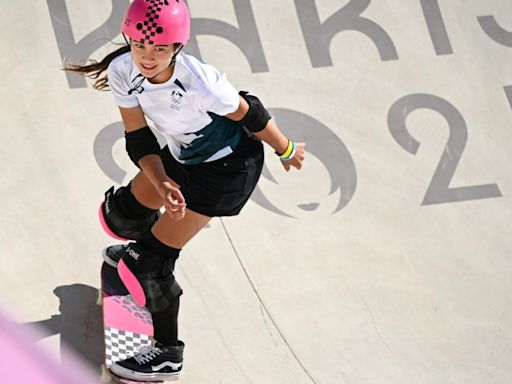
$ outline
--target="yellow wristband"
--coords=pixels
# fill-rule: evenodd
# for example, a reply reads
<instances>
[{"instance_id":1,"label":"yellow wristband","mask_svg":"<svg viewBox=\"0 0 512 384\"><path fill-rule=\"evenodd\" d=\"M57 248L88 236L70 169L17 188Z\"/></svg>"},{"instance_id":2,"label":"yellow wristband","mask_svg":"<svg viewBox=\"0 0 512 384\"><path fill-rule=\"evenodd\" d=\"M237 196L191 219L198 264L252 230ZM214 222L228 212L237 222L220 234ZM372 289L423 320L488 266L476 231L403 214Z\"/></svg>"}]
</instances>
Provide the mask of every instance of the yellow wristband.
<instances>
[{"instance_id":1,"label":"yellow wristband","mask_svg":"<svg viewBox=\"0 0 512 384\"><path fill-rule=\"evenodd\" d=\"M292 140L288 140L288 144L287 148L284 153L280 155L278 154L280 158L288 158L289 156L292 152L294 147L293 142ZM277 152L276 153L277 155Z\"/></svg>"}]
</instances>

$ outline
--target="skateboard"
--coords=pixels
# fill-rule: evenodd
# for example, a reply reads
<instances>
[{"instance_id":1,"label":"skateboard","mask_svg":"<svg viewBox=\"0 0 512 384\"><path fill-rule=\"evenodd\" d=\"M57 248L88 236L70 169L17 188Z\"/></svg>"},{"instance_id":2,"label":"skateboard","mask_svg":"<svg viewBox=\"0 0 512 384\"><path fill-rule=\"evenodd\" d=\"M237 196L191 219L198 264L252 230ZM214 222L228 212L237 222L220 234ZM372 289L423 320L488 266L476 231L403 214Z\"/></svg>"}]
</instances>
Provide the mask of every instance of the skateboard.
<instances>
[{"instance_id":1,"label":"skateboard","mask_svg":"<svg viewBox=\"0 0 512 384\"><path fill-rule=\"evenodd\" d=\"M151 315L147 309L136 304L128 292L120 278L115 267L103 262L101 269L101 288L98 295L98 303L103 309L103 314L105 349L105 363L101 368L101 383L125 383L129 384L148 383L118 377L111 372L110 368L113 363L133 356L143 347L152 344L153 329ZM150 381L155 384L164 383L163 381Z\"/></svg>"}]
</instances>

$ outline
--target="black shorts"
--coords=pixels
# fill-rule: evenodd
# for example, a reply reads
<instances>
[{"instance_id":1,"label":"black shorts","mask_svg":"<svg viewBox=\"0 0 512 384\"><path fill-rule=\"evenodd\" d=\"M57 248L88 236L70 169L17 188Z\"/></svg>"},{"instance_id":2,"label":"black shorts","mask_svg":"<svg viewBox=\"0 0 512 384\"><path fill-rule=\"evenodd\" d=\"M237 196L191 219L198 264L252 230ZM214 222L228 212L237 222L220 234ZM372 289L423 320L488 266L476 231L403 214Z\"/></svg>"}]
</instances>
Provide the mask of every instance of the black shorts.
<instances>
[{"instance_id":1,"label":"black shorts","mask_svg":"<svg viewBox=\"0 0 512 384\"><path fill-rule=\"evenodd\" d=\"M223 158L214 161L193 165L185 165L175 160L167 146L162 149L161 156L167 175L179 185L188 208L198 213L211 217L237 215L248 200L258 181L262 170L264 158L262 142L244 135L234 152Z\"/></svg>"}]
</instances>

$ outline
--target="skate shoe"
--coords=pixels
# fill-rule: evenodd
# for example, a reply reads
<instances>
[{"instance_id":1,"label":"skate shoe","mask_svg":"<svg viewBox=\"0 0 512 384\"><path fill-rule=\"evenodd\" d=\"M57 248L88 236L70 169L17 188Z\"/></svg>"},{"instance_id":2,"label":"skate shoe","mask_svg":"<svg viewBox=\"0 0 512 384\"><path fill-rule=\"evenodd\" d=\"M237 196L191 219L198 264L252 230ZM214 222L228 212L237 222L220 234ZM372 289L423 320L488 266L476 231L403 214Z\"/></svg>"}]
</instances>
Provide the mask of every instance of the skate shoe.
<instances>
[{"instance_id":1,"label":"skate shoe","mask_svg":"<svg viewBox=\"0 0 512 384\"><path fill-rule=\"evenodd\" d=\"M106 247L102 252L103 260L109 265L114 268L117 268L118 264L121 259L126 253L126 249L129 244L117 244L119 245L114 245Z\"/></svg>"},{"instance_id":2,"label":"skate shoe","mask_svg":"<svg viewBox=\"0 0 512 384\"><path fill-rule=\"evenodd\" d=\"M138 381L161 381L170 380L179 376L182 372L184 343L180 341L178 346L169 346L165 347L157 343L156 346L143 347L136 355L128 359L116 362L109 369L116 375L128 379Z\"/></svg>"},{"instance_id":3,"label":"skate shoe","mask_svg":"<svg viewBox=\"0 0 512 384\"><path fill-rule=\"evenodd\" d=\"M124 187L119 188L114 194L114 187L112 186L109 190L105 192L105 199L101 204L99 210L99 220L105 232L110 236L119 240L137 240L147 233L160 216L159 210L149 217L145 219L136 220L128 218L121 214L115 202L117 196Z\"/></svg>"}]
</instances>

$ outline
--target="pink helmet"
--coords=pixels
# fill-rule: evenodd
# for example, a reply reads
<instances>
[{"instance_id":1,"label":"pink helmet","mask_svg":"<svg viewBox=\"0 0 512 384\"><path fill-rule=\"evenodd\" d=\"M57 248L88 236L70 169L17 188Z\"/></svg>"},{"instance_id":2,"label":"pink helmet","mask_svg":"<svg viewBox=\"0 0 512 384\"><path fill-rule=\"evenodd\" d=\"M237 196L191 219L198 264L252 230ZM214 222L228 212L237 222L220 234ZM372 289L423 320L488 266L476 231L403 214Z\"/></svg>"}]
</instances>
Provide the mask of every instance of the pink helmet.
<instances>
[{"instance_id":1,"label":"pink helmet","mask_svg":"<svg viewBox=\"0 0 512 384\"><path fill-rule=\"evenodd\" d=\"M163 45L167 45L177 43L186 44L190 37L190 14L184 0L134 0L130 5L125 15L122 26L121 31L133 40L144 44Z\"/></svg>"}]
</instances>

